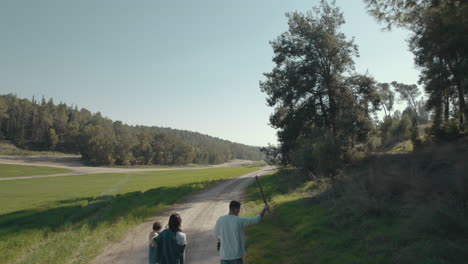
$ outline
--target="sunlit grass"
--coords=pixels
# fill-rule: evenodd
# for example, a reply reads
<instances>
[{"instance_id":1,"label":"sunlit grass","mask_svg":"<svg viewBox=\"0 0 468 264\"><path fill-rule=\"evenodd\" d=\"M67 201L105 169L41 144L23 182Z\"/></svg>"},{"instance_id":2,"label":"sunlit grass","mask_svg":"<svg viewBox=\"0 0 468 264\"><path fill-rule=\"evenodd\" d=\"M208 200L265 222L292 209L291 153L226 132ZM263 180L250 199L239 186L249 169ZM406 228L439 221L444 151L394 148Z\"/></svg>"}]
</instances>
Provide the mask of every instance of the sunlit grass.
<instances>
[{"instance_id":1,"label":"sunlit grass","mask_svg":"<svg viewBox=\"0 0 468 264\"><path fill-rule=\"evenodd\" d=\"M0 164L0 178L11 177L29 176L34 175L38 175L57 174L71 172L71 170L62 168L49 167L43 166L32 166L22 165L4 164Z\"/></svg>"},{"instance_id":2,"label":"sunlit grass","mask_svg":"<svg viewBox=\"0 0 468 264\"><path fill-rule=\"evenodd\" d=\"M145 218L155 215L188 194L198 191L215 182L258 170L258 167L234 167L212 169L102 174L6 181L0 184L0 259L0 263L88 263L105 245L125 235L129 228L142 222Z\"/></svg>"},{"instance_id":3,"label":"sunlit grass","mask_svg":"<svg viewBox=\"0 0 468 264\"><path fill-rule=\"evenodd\" d=\"M405 141L398 143L389 149L387 152L394 153L408 152L412 152L414 148L411 140L405 140Z\"/></svg>"},{"instance_id":4,"label":"sunlit grass","mask_svg":"<svg viewBox=\"0 0 468 264\"><path fill-rule=\"evenodd\" d=\"M328 207L320 204L320 199L312 198L317 195L326 195L324 185L313 181L309 181L297 171L291 170L285 170L262 178L261 180L270 203L273 208L272 214L267 214L260 224L247 228L247 253L245 257L246 263L255 264L274 263L389 263L385 258L392 253L391 241L398 234L392 232L394 228L385 221L368 218L364 221L354 218L345 218L340 221L339 217L334 217L334 211ZM257 186L253 185L248 188L248 201L244 207L246 215L252 215L260 211L263 205Z\"/></svg>"}]
</instances>

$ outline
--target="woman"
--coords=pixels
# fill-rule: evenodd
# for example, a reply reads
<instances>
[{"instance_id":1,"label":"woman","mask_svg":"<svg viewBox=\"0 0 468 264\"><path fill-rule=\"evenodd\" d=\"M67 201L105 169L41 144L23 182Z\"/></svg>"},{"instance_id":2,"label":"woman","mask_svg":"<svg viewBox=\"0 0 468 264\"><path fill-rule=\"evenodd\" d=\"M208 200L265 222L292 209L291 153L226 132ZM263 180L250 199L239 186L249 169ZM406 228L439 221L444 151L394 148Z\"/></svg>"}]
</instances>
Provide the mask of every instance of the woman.
<instances>
[{"instance_id":1,"label":"woman","mask_svg":"<svg viewBox=\"0 0 468 264\"><path fill-rule=\"evenodd\" d=\"M182 220L179 214L175 213L170 216L168 226L169 227L159 234L154 240L157 244L158 248L158 252L159 264L184 264L186 241L186 235L182 231L181 226Z\"/></svg>"}]
</instances>

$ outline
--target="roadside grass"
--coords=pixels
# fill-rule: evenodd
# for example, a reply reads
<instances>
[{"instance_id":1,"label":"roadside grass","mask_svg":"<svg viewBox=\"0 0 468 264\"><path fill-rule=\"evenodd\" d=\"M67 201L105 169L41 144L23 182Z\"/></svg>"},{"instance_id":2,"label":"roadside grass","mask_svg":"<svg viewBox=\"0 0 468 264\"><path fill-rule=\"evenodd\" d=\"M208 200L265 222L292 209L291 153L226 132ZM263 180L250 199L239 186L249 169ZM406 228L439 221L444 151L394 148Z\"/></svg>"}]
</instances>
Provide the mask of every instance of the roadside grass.
<instances>
[{"instance_id":1,"label":"roadside grass","mask_svg":"<svg viewBox=\"0 0 468 264\"><path fill-rule=\"evenodd\" d=\"M324 183L310 181L298 170L281 170L271 175L260 178L269 202L273 207L272 214L265 217L260 224L247 228L246 263L362 263L389 263L410 264L414 263L445 264L468 263L468 189L467 136L454 143L448 144L436 144L418 151L401 155L378 155L366 158L347 167L339 178L338 197L332 198ZM247 202L243 207L247 215L253 215L259 212L264 204L255 183L247 189Z\"/></svg>"},{"instance_id":2,"label":"roadside grass","mask_svg":"<svg viewBox=\"0 0 468 264\"><path fill-rule=\"evenodd\" d=\"M392 243L400 234L395 232L395 228L390 221L370 218L363 219L338 217L330 206L325 183L310 181L297 170L288 169L279 171L271 175L262 177L261 180L270 203L273 209L272 214L266 216L260 224L247 228L246 263L283 263L287 264L302 263L392 263L387 260L393 249ZM260 210L263 205L256 185L251 185L247 191L247 215L251 215Z\"/></svg>"},{"instance_id":3,"label":"roadside grass","mask_svg":"<svg viewBox=\"0 0 468 264\"><path fill-rule=\"evenodd\" d=\"M4 164L0 164L0 178L13 177L27 176L36 175L45 175L52 174L67 173L73 171L68 169L43 166L34 166L22 165Z\"/></svg>"},{"instance_id":4,"label":"roadside grass","mask_svg":"<svg viewBox=\"0 0 468 264\"><path fill-rule=\"evenodd\" d=\"M260 168L232 167L200 170L189 170L102 174L6 181L0 184L0 257L0 263L88 263L103 247L125 235L130 227L140 224L145 218L156 215L188 194L198 191L215 182L258 170Z\"/></svg>"}]
</instances>

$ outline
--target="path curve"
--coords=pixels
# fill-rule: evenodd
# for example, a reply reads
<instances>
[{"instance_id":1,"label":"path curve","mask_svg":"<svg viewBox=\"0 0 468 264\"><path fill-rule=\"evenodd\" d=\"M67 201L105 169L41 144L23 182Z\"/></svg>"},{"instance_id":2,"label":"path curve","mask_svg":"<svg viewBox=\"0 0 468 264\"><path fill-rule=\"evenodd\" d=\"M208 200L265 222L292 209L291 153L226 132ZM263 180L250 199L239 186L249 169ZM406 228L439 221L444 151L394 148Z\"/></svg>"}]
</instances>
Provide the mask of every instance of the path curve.
<instances>
[{"instance_id":1,"label":"path curve","mask_svg":"<svg viewBox=\"0 0 468 264\"><path fill-rule=\"evenodd\" d=\"M233 160L222 164L199 167L180 167L158 168L128 168L87 166L82 163L79 156L51 156L43 155L41 156L0 156L0 164L11 164L22 165L43 166L68 169L72 172L64 173L26 176L14 177L8 177L0 178L0 181L9 180L14 180L38 178L70 176L88 174L108 173L131 172L154 171L186 170L195 170L211 168L228 167L240 166L249 164L253 161L245 160Z\"/></svg>"},{"instance_id":2,"label":"path curve","mask_svg":"<svg viewBox=\"0 0 468 264\"><path fill-rule=\"evenodd\" d=\"M131 229L125 237L121 240L104 248L103 253L93 260L91 264L144 264L148 263L148 242L147 238L154 221L159 221L165 226L168 220L168 216L173 212L179 212L182 218L182 228L187 235L187 240L186 263L195 264L211 264L219 263L219 258L216 249L216 242L211 233L217 219L220 216L228 213L228 205L231 200L241 200L243 194L245 189L254 179L255 175L263 175L275 168L267 165L259 171L246 174L236 178L221 182L198 193L190 196L179 204L172 207L161 215L148 219L141 224Z\"/></svg>"}]
</instances>

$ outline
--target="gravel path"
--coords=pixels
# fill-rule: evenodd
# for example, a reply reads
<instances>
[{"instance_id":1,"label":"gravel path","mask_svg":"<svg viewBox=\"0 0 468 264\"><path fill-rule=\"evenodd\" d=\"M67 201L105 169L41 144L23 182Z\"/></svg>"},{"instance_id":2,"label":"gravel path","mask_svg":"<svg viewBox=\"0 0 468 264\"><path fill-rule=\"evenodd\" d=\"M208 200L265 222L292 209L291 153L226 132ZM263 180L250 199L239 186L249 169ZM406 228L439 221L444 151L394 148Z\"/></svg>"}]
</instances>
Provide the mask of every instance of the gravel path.
<instances>
[{"instance_id":1,"label":"gravel path","mask_svg":"<svg viewBox=\"0 0 468 264\"><path fill-rule=\"evenodd\" d=\"M193 264L204 264L219 263L219 258L216 249L216 240L212 237L211 232L218 217L228 213L228 206L230 201L234 199L241 200L244 190L254 179L255 175L263 175L274 168L267 165L259 171L243 175L237 178L226 181L206 189L186 199L163 214L147 220L129 231L125 238L113 244L107 246L101 255L95 258L92 262L94 264L144 264L148 263L148 244L147 237L154 221L159 221L165 226L168 220L168 216L173 212L179 212L182 218L182 228L187 235L186 263Z\"/></svg>"}]
</instances>

